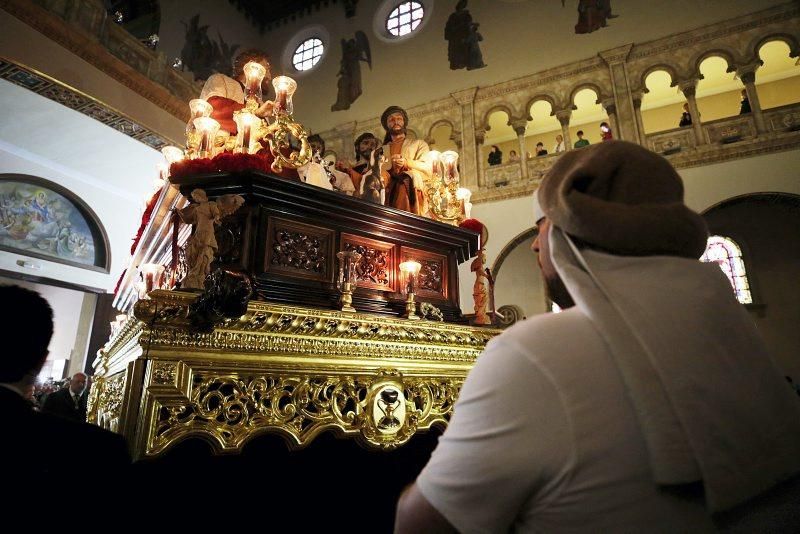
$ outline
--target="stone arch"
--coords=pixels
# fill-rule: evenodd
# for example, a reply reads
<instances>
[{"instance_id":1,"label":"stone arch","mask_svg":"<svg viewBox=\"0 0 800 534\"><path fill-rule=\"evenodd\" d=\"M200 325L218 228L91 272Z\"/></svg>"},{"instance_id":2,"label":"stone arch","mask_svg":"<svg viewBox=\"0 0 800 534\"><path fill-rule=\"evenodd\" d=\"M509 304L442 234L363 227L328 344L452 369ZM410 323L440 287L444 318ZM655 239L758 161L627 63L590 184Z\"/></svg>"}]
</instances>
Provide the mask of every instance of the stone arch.
<instances>
[{"instance_id":1,"label":"stone arch","mask_svg":"<svg viewBox=\"0 0 800 534\"><path fill-rule=\"evenodd\" d=\"M512 110L508 105L504 104L496 104L491 107L484 113L481 124L487 131L490 129L489 122L489 118L494 112L501 111L507 114L508 121L509 127L515 115Z\"/></svg>"},{"instance_id":2,"label":"stone arch","mask_svg":"<svg viewBox=\"0 0 800 534\"><path fill-rule=\"evenodd\" d=\"M543 101L548 102L551 106L551 115L555 115L555 112L560 109L560 107L556 98L556 97L549 93L545 92L544 93L540 93L533 97L528 100L525 106L525 113L529 122L532 118L530 115L530 109L532 105L538 101Z\"/></svg>"},{"instance_id":3,"label":"stone arch","mask_svg":"<svg viewBox=\"0 0 800 534\"><path fill-rule=\"evenodd\" d=\"M784 42L790 48L790 57L797 58L800 54L800 41L793 35L785 33L771 33L764 36L759 37L753 40L748 47L747 50L754 58L760 58L759 53L762 46L770 42L779 41Z\"/></svg>"},{"instance_id":4,"label":"stone arch","mask_svg":"<svg viewBox=\"0 0 800 534\"><path fill-rule=\"evenodd\" d=\"M496 279L499 273L503 263L512 251L523 242L530 238L534 238L538 235L538 231L537 227L532 227L521 232L507 243L501 250L497 256L491 268L492 275Z\"/></svg>"},{"instance_id":5,"label":"stone arch","mask_svg":"<svg viewBox=\"0 0 800 534\"><path fill-rule=\"evenodd\" d=\"M449 126L451 129L451 133L449 139L457 143L460 138L461 132L457 130L453 122L447 119L440 118L434 121L428 129L428 133L426 139L433 139L433 132L437 127L442 126Z\"/></svg>"},{"instance_id":6,"label":"stone arch","mask_svg":"<svg viewBox=\"0 0 800 534\"><path fill-rule=\"evenodd\" d=\"M655 72L664 71L670 75L671 79L671 83L670 87L675 87L679 82L678 72L676 68L666 63L659 63L646 68L639 79L640 86L641 90L645 93L649 92L646 85L646 80L649 75Z\"/></svg>"},{"instance_id":7,"label":"stone arch","mask_svg":"<svg viewBox=\"0 0 800 534\"><path fill-rule=\"evenodd\" d=\"M573 88L570 93L569 101L569 105L572 109L576 109L574 102L577 93L585 89L590 89L595 92L597 97L596 104L600 104L604 96L602 89L596 84L591 82L582 82Z\"/></svg>"},{"instance_id":8,"label":"stone arch","mask_svg":"<svg viewBox=\"0 0 800 534\"><path fill-rule=\"evenodd\" d=\"M108 273L111 265L110 245L107 233L99 218L86 202L65 187L44 178L25 174L3 173L0 177L0 199L4 200L0 208L0 222L8 228L18 227L17 238L12 231L8 234L21 244L0 243L0 250L7 250L15 253L82 268ZM23 245L27 238L38 231L37 241L47 246L39 249L30 249ZM38 228L31 229L25 218L38 220ZM33 201L34 197L43 199L40 203ZM21 205L14 210L16 202Z\"/></svg>"},{"instance_id":9,"label":"stone arch","mask_svg":"<svg viewBox=\"0 0 800 534\"><path fill-rule=\"evenodd\" d=\"M693 70L692 74L697 76L699 80L702 79L702 75L700 71L700 66L703 61L711 57L720 57L726 61L728 66L727 72L732 72L736 70L737 66L740 62L737 58L736 52L732 49L723 45L710 50L705 51L694 56L690 63Z\"/></svg>"}]
</instances>

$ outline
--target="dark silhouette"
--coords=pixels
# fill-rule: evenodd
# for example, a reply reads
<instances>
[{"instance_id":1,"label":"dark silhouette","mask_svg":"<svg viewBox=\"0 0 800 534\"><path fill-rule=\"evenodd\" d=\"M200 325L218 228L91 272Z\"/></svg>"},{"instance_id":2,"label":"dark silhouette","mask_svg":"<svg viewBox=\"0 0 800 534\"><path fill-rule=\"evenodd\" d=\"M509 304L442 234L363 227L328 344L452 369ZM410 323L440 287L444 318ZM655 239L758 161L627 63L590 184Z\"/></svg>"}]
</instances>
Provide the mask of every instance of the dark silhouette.
<instances>
[{"instance_id":1,"label":"dark silhouette","mask_svg":"<svg viewBox=\"0 0 800 534\"><path fill-rule=\"evenodd\" d=\"M331 107L331 111L346 110L362 94L361 73L360 61L366 62L371 70L371 55L369 41L364 31L356 31L354 38L347 40L342 39L342 56L339 73L337 100Z\"/></svg>"},{"instance_id":2,"label":"dark silhouette","mask_svg":"<svg viewBox=\"0 0 800 534\"><path fill-rule=\"evenodd\" d=\"M751 113L751 107L747 93L746 89L742 89L741 94L740 115L744 114Z\"/></svg>"},{"instance_id":3,"label":"dark silhouette","mask_svg":"<svg viewBox=\"0 0 800 534\"><path fill-rule=\"evenodd\" d=\"M610 4L610 0L579 0L578 7L579 18L575 28L575 33L580 34L591 33L607 26L607 20L618 17L612 11Z\"/></svg>"},{"instance_id":4,"label":"dark silhouette","mask_svg":"<svg viewBox=\"0 0 800 534\"><path fill-rule=\"evenodd\" d=\"M491 166L498 165L502 164L502 152L497 145L492 145L492 148L489 154L488 159L488 164Z\"/></svg>"},{"instance_id":5,"label":"dark silhouette","mask_svg":"<svg viewBox=\"0 0 800 534\"><path fill-rule=\"evenodd\" d=\"M683 110L679 124L679 127L689 126L692 125L692 120L691 115L689 111L689 107L688 103L683 103Z\"/></svg>"},{"instance_id":6,"label":"dark silhouette","mask_svg":"<svg viewBox=\"0 0 800 534\"><path fill-rule=\"evenodd\" d=\"M108 494L115 494L125 488L129 456L124 438L93 425L35 411L22 393L32 386L48 355L48 348L53 332L53 315L49 304L38 293L16 286L0 286L0 301L6 304L0 308L0 335L4 339L3 356L0 360L0 402L4 410L4 424L7 431L0 443L0 468L7 480L15 480L15 491L29 499L31 486L63 481L64 474L77 467L102 466L103 471L114 475L104 478L103 487ZM85 503L86 494L84 486L77 489L68 485L58 493L59 503Z\"/></svg>"},{"instance_id":7,"label":"dark silhouette","mask_svg":"<svg viewBox=\"0 0 800 534\"><path fill-rule=\"evenodd\" d=\"M479 43L483 39L478 30L479 24L474 22L468 9L466 9L467 0L460 0L457 4L455 10L449 17L445 27L444 36L448 43L448 58L451 70L465 69L472 70L485 67Z\"/></svg>"},{"instance_id":8,"label":"dark silhouette","mask_svg":"<svg viewBox=\"0 0 800 534\"><path fill-rule=\"evenodd\" d=\"M191 18L189 23L181 22L185 29L185 42L181 52L182 69L191 71L195 75L195 79L205 80L215 72L230 74L232 70L231 60L239 46L238 44L232 45L227 44L220 33L218 34L219 42L212 41L208 34L208 25L199 26L199 13Z\"/></svg>"}]
</instances>

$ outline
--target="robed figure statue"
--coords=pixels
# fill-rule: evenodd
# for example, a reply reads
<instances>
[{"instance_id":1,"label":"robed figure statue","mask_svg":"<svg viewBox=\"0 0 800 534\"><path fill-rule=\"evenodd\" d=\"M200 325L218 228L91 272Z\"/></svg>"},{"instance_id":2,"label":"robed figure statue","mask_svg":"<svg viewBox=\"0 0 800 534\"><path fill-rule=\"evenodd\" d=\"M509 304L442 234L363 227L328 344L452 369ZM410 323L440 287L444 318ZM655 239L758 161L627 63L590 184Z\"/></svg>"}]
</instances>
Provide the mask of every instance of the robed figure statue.
<instances>
[{"instance_id":1,"label":"robed figure statue","mask_svg":"<svg viewBox=\"0 0 800 534\"><path fill-rule=\"evenodd\" d=\"M368 39L365 33L359 30L355 32L355 37L348 40L342 39L342 56L339 73L337 100L331 107L331 111L346 110L362 93L360 62L365 61L371 69L371 53Z\"/></svg>"}]
</instances>

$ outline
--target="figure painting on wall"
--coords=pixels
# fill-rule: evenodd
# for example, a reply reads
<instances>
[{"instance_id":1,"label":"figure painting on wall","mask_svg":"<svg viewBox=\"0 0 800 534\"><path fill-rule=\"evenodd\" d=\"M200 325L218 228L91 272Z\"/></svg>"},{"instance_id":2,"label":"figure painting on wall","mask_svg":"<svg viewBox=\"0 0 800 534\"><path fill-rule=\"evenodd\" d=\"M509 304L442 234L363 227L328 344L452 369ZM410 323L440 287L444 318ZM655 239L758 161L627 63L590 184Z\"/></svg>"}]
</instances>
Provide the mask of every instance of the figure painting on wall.
<instances>
[{"instance_id":1,"label":"figure painting on wall","mask_svg":"<svg viewBox=\"0 0 800 534\"><path fill-rule=\"evenodd\" d=\"M371 55L369 42L365 33L359 30L355 32L355 37L348 40L342 39L342 57L339 73L337 100L331 107L331 111L347 110L354 101L362 94L361 73L360 61L365 61L371 70Z\"/></svg>"},{"instance_id":2,"label":"figure painting on wall","mask_svg":"<svg viewBox=\"0 0 800 534\"><path fill-rule=\"evenodd\" d=\"M483 40L482 36L478 31L479 24L473 21L471 14L467 8L467 0L460 0L456 6L455 10L449 17L445 27L444 36L448 43L448 58L451 70L465 69L472 70L485 67L479 43Z\"/></svg>"},{"instance_id":3,"label":"figure painting on wall","mask_svg":"<svg viewBox=\"0 0 800 534\"><path fill-rule=\"evenodd\" d=\"M608 19L616 18L618 15L612 13L612 9L610 4L611 0L579 0L578 7L578 12L579 16L577 24L575 26L575 33L580 34L591 33L607 26Z\"/></svg>"},{"instance_id":4,"label":"figure painting on wall","mask_svg":"<svg viewBox=\"0 0 800 534\"><path fill-rule=\"evenodd\" d=\"M11 180L0 182L0 246L24 254L33 254L85 265L98 265L95 248L95 242L90 224L79 210L69 199L58 193L40 185Z\"/></svg>"}]
</instances>

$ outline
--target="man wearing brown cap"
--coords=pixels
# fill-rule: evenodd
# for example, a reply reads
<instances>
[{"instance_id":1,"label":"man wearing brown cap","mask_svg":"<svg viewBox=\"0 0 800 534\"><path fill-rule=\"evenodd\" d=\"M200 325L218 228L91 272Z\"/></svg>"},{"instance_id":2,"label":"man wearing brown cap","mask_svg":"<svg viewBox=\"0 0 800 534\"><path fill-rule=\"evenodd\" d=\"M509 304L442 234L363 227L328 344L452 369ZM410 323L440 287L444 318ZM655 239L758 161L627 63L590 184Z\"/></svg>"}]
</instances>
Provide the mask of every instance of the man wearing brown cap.
<instances>
[{"instance_id":1,"label":"man wearing brown cap","mask_svg":"<svg viewBox=\"0 0 800 534\"><path fill-rule=\"evenodd\" d=\"M389 156L383 176L386 189L386 205L428 217L428 205L424 192L425 181L429 179L433 167L428 159L429 147L426 142L418 139L412 140L407 137L408 116L405 110L398 106L389 106L381 115L381 123L386 131L384 142L384 154Z\"/></svg>"},{"instance_id":2,"label":"man wearing brown cap","mask_svg":"<svg viewBox=\"0 0 800 534\"><path fill-rule=\"evenodd\" d=\"M426 531L498 532L507 531L686 532L745 525L746 531L791 531L797 527L800 462L800 406L769 356L745 309L735 299L729 283L717 265L700 263L707 232L702 218L684 205L682 180L666 160L639 146L621 141L612 141L561 155L538 189L534 217L540 231L533 245L551 298L566 311L542 315L520 322L489 343L465 382L449 426L425 470L400 499L396 528L398 532Z\"/></svg>"}]
</instances>

